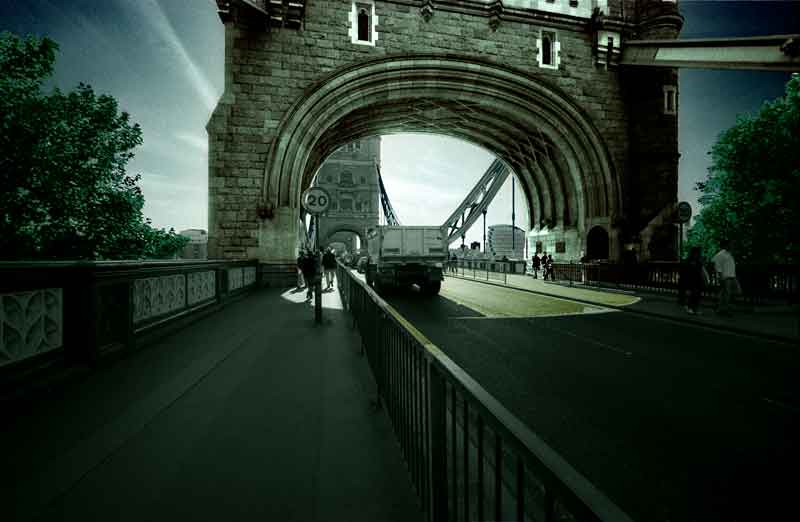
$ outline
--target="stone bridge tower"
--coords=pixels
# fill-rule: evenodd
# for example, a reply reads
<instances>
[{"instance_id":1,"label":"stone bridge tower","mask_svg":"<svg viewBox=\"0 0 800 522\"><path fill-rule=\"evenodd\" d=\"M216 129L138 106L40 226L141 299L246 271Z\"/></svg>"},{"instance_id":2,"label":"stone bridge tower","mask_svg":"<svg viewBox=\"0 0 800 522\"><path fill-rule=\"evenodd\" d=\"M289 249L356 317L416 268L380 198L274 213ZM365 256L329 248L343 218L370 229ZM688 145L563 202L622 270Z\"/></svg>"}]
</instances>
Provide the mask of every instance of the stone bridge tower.
<instances>
[{"instance_id":1,"label":"stone bridge tower","mask_svg":"<svg viewBox=\"0 0 800 522\"><path fill-rule=\"evenodd\" d=\"M380 137L372 137L361 140L357 140L342 147L327 158L320 168L313 184L324 188L331 194L331 203L329 209L320 219L319 238L323 247L331 243L340 242L345 244L350 252L355 252L355 235L360 238L361 248L366 248L366 230L378 226L379 218L379 188L376 165L380 160Z\"/></svg>"},{"instance_id":2,"label":"stone bridge tower","mask_svg":"<svg viewBox=\"0 0 800 522\"><path fill-rule=\"evenodd\" d=\"M225 90L209 122L209 257L258 257L265 266L290 266L294 261L300 215L300 197L326 158L346 144L369 137L402 132L428 132L464 139L495 154L513 169L528 200L532 227L529 239L561 258L576 258L586 249L615 260L629 240L670 243L668 222L677 197L677 75L668 69L618 66L623 47L630 39L675 38L683 24L676 0L216 0L225 31Z\"/></svg>"}]
</instances>

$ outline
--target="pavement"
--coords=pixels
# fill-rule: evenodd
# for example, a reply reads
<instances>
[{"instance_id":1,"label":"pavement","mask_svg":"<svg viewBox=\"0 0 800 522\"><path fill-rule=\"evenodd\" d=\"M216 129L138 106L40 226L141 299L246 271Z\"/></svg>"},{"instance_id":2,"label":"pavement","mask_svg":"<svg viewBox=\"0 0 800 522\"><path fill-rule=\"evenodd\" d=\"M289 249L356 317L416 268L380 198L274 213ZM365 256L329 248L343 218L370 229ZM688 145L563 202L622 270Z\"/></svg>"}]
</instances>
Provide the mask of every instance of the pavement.
<instances>
[{"instance_id":1,"label":"pavement","mask_svg":"<svg viewBox=\"0 0 800 522\"><path fill-rule=\"evenodd\" d=\"M304 299L306 293L264 288L168 337L29 405L25 412L3 417L0 492L4 520L157 521L163 520L400 521L423 520L423 515L386 412L373 409L374 384L349 315L343 311L337 291L323 294L323 325L313 323L313 308Z\"/></svg>"},{"instance_id":2,"label":"pavement","mask_svg":"<svg viewBox=\"0 0 800 522\"><path fill-rule=\"evenodd\" d=\"M677 301L677 295L590 288L577 284L570 285L569 282L545 281L530 276L509 274L506 282L492 280L474 279L483 283L512 287L543 295L566 298L585 303L617 309L628 312L658 317L721 330L729 332L792 343L800 343L800 307L788 305L766 305L753 308L735 304L730 317L718 315L713 310L714 303L704 300L700 305L700 315L689 315ZM448 273L445 277L454 277ZM470 280L474 278L464 277Z\"/></svg>"}]
</instances>

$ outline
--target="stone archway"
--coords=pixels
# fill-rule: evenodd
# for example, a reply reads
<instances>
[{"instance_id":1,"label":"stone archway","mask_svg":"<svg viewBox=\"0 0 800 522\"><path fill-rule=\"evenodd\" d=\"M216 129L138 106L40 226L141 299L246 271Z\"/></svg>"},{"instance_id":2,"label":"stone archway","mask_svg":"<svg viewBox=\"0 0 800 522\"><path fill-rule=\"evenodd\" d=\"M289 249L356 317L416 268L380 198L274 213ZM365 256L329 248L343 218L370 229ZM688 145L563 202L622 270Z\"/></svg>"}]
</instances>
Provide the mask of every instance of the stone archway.
<instances>
[{"instance_id":1,"label":"stone archway","mask_svg":"<svg viewBox=\"0 0 800 522\"><path fill-rule=\"evenodd\" d=\"M320 244L324 247L333 241L333 237L344 232L351 233L358 237L362 249L366 249L367 242L366 233L365 231L353 226L341 225L332 228L328 230L324 238L320 237Z\"/></svg>"},{"instance_id":2,"label":"stone archway","mask_svg":"<svg viewBox=\"0 0 800 522\"><path fill-rule=\"evenodd\" d=\"M296 218L301 191L307 187L324 158L342 144L368 136L406 132L426 132L453 136L483 147L505 161L517 174L529 203L530 221L536 227L572 229L581 237L588 221L621 213L621 184L604 140L587 114L564 92L552 85L509 67L462 57L427 55L403 55L364 62L339 69L319 82L289 108L277 129L269 150L262 185L262 204L276 209L274 219L263 221L259 231L260 256L265 260L280 260L287 256L286 245L293 244L292 229L282 224Z\"/></svg>"}]
</instances>

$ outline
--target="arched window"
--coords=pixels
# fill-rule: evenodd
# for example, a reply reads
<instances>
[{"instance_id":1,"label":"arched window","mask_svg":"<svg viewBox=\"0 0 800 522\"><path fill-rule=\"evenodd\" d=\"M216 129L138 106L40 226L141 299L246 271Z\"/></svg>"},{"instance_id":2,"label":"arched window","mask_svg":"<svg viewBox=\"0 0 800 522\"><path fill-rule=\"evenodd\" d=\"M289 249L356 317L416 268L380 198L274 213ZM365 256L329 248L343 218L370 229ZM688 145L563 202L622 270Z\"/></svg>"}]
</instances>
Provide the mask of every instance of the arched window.
<instances>
[{"instance_id":1,"label":"arched window","mask_svg":"<svg viewBox=\"0 0 800 522\"><path fill-rule=\"evenodd\" d=\"M537 60L540 67L555 69L559 68L560 58L560 45L556 31L550 30L540 30L540 38L537 38L537 43L538 49Z\"/></svg>"},{"instance_id":2,"label":"arched window","mask_svg":"<svg viewBox=\"0 0 800 522\"><path fill-rule=\"evenodd\" d=\"M370 32L371 27L369 13L366 8L360 8L358 12L357 18L358 30L358 40L363 41L371 41Z\"/></svg>"},{"instance_id":3,"label":"arched window","mask_svg":"<svg viewBox=\"0 0 800 522\"><path fill-rule=\"evenodd\" d=\"M609 237L607 232L602 226L594 226L589 232L587 236L587 248L586 257L589 259L609 259Z\"/></svg>"},{"instance_id":4,"label":"arched window","mask_svg":"<svg viewBox=\"0 0 800 522\"><path fill-rule=\"evenodd\" d=\"M542 36L542 65L552 65L552 45L551 34L545 32Z\"/></svg>"},{"instance_id":5,"label":"arched window","mask_svg":"<svg viewBox=\"0 0 800 522\"><path fill-rule=\"evenodd\" d=\"M378 36L377 26L378 20L375 10L374 0L354 0L351 5L351 10L349 14L349 26L348 33L352 43L363 45L375 46Z\"/></svg>"}]
</instances>

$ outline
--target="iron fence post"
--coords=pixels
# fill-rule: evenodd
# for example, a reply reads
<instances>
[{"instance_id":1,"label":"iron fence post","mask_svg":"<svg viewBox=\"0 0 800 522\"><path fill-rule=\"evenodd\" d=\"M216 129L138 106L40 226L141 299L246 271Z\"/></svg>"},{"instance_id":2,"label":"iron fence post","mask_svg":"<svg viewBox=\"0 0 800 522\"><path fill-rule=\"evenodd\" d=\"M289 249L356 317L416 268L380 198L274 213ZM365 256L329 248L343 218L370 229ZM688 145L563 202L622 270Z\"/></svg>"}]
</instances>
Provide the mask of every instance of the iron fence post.
<instances>
[{"instance_id":1,"label":"iron fence post","mask_svg":"<svg viewBox=\"0 0 800 522\"><path fill-rule=\"evenodd\" d=\"M448 498L446 454L446 419L445 415L446 385L445 381L431 362L427 360L428 405L429 440L430 462L429 477L431 506L430 513L430 522L446 522L448 518Z\"/></svg>"}]
</instances>

